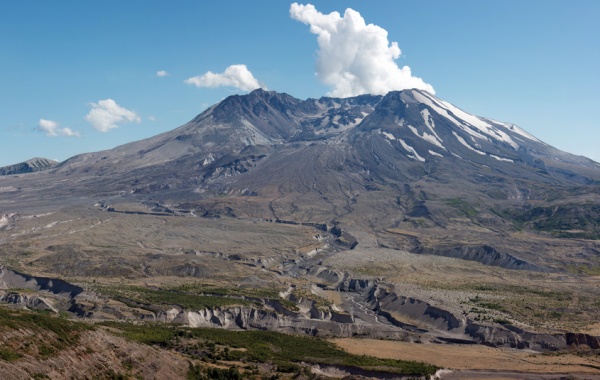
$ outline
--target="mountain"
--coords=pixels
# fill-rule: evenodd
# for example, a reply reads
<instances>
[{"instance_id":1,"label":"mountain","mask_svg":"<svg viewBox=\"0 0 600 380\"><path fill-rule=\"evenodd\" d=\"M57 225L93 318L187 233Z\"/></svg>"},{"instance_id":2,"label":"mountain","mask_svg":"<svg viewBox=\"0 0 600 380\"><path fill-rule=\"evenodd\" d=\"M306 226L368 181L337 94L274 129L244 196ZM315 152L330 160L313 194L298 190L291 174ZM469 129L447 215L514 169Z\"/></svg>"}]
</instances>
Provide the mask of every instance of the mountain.
<instances>
[{"instance_id":1,"label":"mountain","mask_svg":"<svg viewBox=\"0 0 600 380\"><path fill-rule=\"evenodd\" d=\"M20 174L33 172L45 170L49 169L55 166L58 162L54 160L50 160L45 158L34 158L29 160L19 163L7 166L0 167L0 176L5 175Z\"/></svg>"},{"instance_id":2,"label":"mountain","mask_svg":"<svg viewBox=\"0 0 600 380\"><path fill-rule=\"evenodd\" d=\"M225 182L233 186L236 181L220 181L248 171L260 162L269 162L267 170L271 170L275 160L298 159L294 155L314 156L315 151L347 156L348 162L340 162L345 172L362 171L361 181L372 180L363 172L378 167L393 177L403 178L412 173L409 177L414 179L443 162L461 166L488 168L495 172L526 178L533 176L544 182L593 184L598 182L600 165L591 160L562 152L540 141L517 126L474 116L423 91L411 90L390 93L384 97L368 95L345 99L328 98L299 100L287 95L258 89L245 96L232 96L215 105L180 128L148 139L124 145L111 150L77 156L62 163L54 173L91 173L95 176L106 176L117 173L133 174L142 185L133 190L142 191L144 185L154 187L193 187ZM142 171L149 168L160 175L162 180L145 180ZM253 176L264 177L258 167ZM376 170L373 175L383 175Z\"/></svg>"},{"instance_id":3,"label":"mountain","mask_svg":"<svg viewBox=\"0 0 600 380\"><path fill-rule=\"evenodd\" d=\"M465 257L482 262L490 262L489 256L498 255L493 261L498 265L555 270L561 261L542 257L532 243L500 240L503 233L520 229L569 238L600 238L600 164L586 158L563 152L543 142L515 125L472 115L424 91L408 90L391 92L384 96L365 95L346 99L327 98L300 100L289 95L258 89L246 95L230 96L177 129L109 150L75 156L54 167L45 177L18 184L24 190L13 193L20 203L34 207L127 195L141 202L158 202L201 215L270 219L301 223L340 224L350 236L368 232L371 243L419 252ZM442 244L429 236L439 229L454 230L461 224L483 228L486 232L472 239L465 253L459 247L467 232L452 232ZM389 233L391 229L416 229L424 236L409 239ZM36 198L36 188L42 189L49 199Z\"/></svg>"},{"instance_id":4,"label":"mountain","mask_svg":"<svg viewBox=\"0 0 600 380\"><path fill-rule=\"evenodd\" d=\"M397 91L384 95L300 100L286 94L257 90L245 95L229 96L175 130L108 150L78 155L39 172L0 176L0 302L64 313L83 319L177 322L190 327L267 330L330 337L365 337L421 343L413 348L462 343L539 350L600 348L598 325L600 257L600 163L554 148L515 125L471 114L420 89ZM199 357L197 339L183 333L165 345L195 361ZM131 328L111 323L116 330ZM18 355L30 355L23 347Z\"/></svg>"}]
</instances>

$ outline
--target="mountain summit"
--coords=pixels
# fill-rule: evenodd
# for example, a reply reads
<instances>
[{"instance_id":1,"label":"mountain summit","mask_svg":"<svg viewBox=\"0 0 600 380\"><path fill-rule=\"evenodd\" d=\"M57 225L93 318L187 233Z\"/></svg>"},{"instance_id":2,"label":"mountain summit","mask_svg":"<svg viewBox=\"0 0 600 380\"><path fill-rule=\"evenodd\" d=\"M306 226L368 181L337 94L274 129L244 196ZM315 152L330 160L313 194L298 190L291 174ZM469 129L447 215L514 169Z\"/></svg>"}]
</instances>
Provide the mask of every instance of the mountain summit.
<instances>
[{"instance_id":1,"label":"mountain summit","mask_svg":"<svg viewBox=\"0 0 600 380\"><path fill-rule=\"evenodd\" d=\"M515 125L472 115L424 91L408 90L388 93L385 97L366 95L346 99L327 98L300 100L286 94L258 89L246 95L233 95L211 107L182 127L148 139L124 145L111 150L77 156L64 162L58 172L82 171L123 172L157 165L163 167L176 161L181 164L176 173L194 177L201 182L206 178L205 174L249 155L260 155L262 159L292 147L320 145L326 150L334 146L361 161L382 161L376 151L393 155L387 161L403 160L409 166L419 162L423 168L441 160L488 166L502 171L513 170L547 175L549 180L585 183L593 183L598 180L599 165L591 160L562 152L546 144ZM365 148L367 142L378 149ZM211 180L219 177L208 174ZM357 157L358 151L366 157Z\"/></svg>"}]
</instances>

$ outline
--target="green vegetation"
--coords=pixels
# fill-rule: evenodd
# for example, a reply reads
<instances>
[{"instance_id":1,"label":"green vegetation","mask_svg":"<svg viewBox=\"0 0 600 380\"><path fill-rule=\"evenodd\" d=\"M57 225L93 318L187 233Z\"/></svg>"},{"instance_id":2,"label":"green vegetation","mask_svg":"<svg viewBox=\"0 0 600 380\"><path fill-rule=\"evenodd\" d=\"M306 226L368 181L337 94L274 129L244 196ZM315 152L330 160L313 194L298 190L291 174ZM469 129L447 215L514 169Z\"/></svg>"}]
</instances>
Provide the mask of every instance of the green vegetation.
<instances>
[{"instance_id":1,"label":"green vegetation","mask_svg":"<svg viewBox=\"0 0 600 380\"><path fill-rule=\"evenodd\" d=\"M563 238L600 239L600 205L591 203L593 204L568 204L557 206L534 207L529 209L505 210L496 213L499 215L512 220L516 228L520 229L524 227L537 231L547 232L556 237Z\"/></svg>"},{"instance_id":2,"label":"green vegetation","mask_svg":"<svg viewBox=\"0 0 600 380\"><path fill-rule=\"evenodd\" d=\"M121 288L111 287L112 288L104 287L99 289L100 292L131 307L147 308L147 306L161 306L165 307L177 305L190 310L197 310L227 306L240 305L252 305L252 302L239 298L232 297L224 295L203 295L177 290L154 289L139 287L125 287Z\"/></svg>"},{"instance_id":3,"label":"green vegetation","mask_svg":"<svg viewBox=\"0 0 600 380\"><path fill-rule=\"evenodd\" d=\"M279 292L277 289L232 287L218 286L217 285L194 282L195 283L190 283L171 288L171 290L176 291L193 294L225 296L243 296L259 298L268 298L270 299L279 298Z\"/></svg>"},{"instance_id":4,"label":"green vegetation","mask_svg":"<svg viewBox=\"0 0 600 380\"><path fill-rule=\"evenodd\" d=\"M254 299L266 299L275 300L281 303L286 309L294 311L298 310L297 306L294 302L284 299L279 296L279 290L271 288L255 288L233 287L217 286L215 285L195 282L182 285L172 288L173 291L183 292L190 294L195 294L204 296L229 297L240 297Z\"/></svg>"},{"instance_id":5,"label":"green vegetation","mask_svg":"<svg viewBox=\"0 0 600 380\"><path fill-rule=\"evenodd\" d=\"M4 346L0 350L0 360L9 361L18 360L27 351L42 357L48 357L54 355L62 350L73 346L79 342L80 333L94 328L87 324L70 321L50 314L44 311L39 312L25 311L0 307L0 331L5 330L19 330L28 331L30 336L25 338L21 338L17 341L5 342Z\"/></svg>"},{"instance_id":6,"label":"green vegetation","mask_svg":"<svg viewBox=\"0 0 600 380\"><path fill-rule=\"evenodd\" d=\"M5 348L0 348L0 360L7 361L11 362L17 360L22 357L22 355L15 351L9 348L3 347Z\"/></svg>"},{"instance_id":7,"label":"green vegetation","mask_svg":"<svg viewBox=\"0 0 600 380\"><path fill-rule=\"evenodd\" d=\"M51 378L47 375L42 373L35 373L30 376L35 380L38 380L49 379Z\"/></svg>"},{"instance_id":8,"label":"green vegetation","mask_svg":"<svg viewBox=\"0 0 600 380\"><path fill-rule=\"evenodd\" d=\"M551 284L554 288L517 285L516 284L487 282L483 283L456 283L432 282L427 285L433 289L470 294L462 303L466 313L476 320L488 321L509 320L513 322L521 322L534 327L540 331L552 333L559 331L586 331L589 325L596 323L600 305L600 291L587 289L577 290L559 283ZM537 275L529 273L530 279Z\"/></svg>"},{"instance_id":9,"label":"green vegetation","mask_svg":"<svg viewBox=\"0 0 600 380\"><path fill-rule=\"evenodd\" d=\"M568 264L567 269L570 273L587 276L600 276L600 266L582 265L569 265Z\"/></svg>"},{"instance_id":10,"label":"green vegetation","mask_svg":"<svg viewBox=\"0 0 600 380\"><path fill-rule=\"evenodd\" d=\"M503 191L497 188L491 188L493 189L488 189L486 192L489 197L493 199L500 200L508 199L507 198L507 194Z\"/></svg>"},{"instance_id":11,"label":"green vegetation","mask_svg":"<svg viewBox=\"0 0 600 380\"><path fill-rule=\"evenodd\" d=\"M570 300L572 295L564 292L540 289L523 286L506 284L472 284L471 289L476 291L493 292L504 292L521 295L526 294L534 295L546 298L558 300Z\"/></svg>"},{"instance_id":12,"label":"green vegetation","mask_svg":"<svg viewBox=\"0 0 600 380\"><path fill-rule=\"evenodd\" d=\"M242 376L239 371L235 368L224 369L213 367L208 367L199 365L195 365L191 363L186 377L189 380L206 380L210 379L223 380L238 380L242 378Z\"/></svg>"},{"instance_id":13,"label":"green vegetation","mask_svg":"<svg viewBox=\"0 0 600 380\"><path fill-rule=\"evenodd\" d=\"M75 343L78 339L78 333L88 330L92 330L94 328L87 324L69 321L52 315L45 311L33 312L27 312L13 309L9 309L0 307L0 328L21 329L30 329L36 331L49 331L57 335L60 342L66 343Z\"/></svg>"},{"instance_id":14,"label":"green vegetation","mask_svg":"<svg viewBox=\"0 0 600 380\"><path fill-rule=\"evenodd\" d=\"M466 217L470 218L475 217L478 213L476 209L467 202L459 198L450 198L443 200L445 204L458 210L462 212Z\"/></svg>"},{"instance_id":15,"label":"green vegetation","mask_svg":"<svg viewBox=\"0 0 600 380\"><path fill-rule=\"evenodd\" d=\"M210 284L205 284L196 282L182 285L172 288L172 290L182 292L207 296L238 297L248 300L270 300L279 302L282 306L291 311L298 311L298 306L292 301L280 297L280 290L271 288L253 288L217 286ZM316 296L312 295L309 299L316 300Z\"/></svg>"},{"instance_id":16,"label":"green vegetation","mask_svg":"<svg viewBox=\"0 0 600 380\"><path fill-rule=\"evenodd\" d=\"M308 363L358 367L363 369L417 376L422 376L435 373L438 367L420 362L395 360L353 355L324 340L310 337L289 335L268 331L233 331L203 328L187 328L157 324L136 325L112 322L105 322L104 325L121 330L125 337L141 343L158 345L164 348L170 348L204 360L227 360L247 362L274 363L284 372L298 369L297 363ZM199 368L191 372L202 372Z\"/></svg>"},{"instance_id":17,"label":"green vegetation","mask_svg":"<svg viewBox=\"0 0 600 380\"><path fill-rule=\"evenodd\" d=\"M488 309L493 310L504 312L508 312L508 310L503 306L495 302L490 302L482 301L480 300L475 303L481 307Z\"/></svg>"}]
</instances>

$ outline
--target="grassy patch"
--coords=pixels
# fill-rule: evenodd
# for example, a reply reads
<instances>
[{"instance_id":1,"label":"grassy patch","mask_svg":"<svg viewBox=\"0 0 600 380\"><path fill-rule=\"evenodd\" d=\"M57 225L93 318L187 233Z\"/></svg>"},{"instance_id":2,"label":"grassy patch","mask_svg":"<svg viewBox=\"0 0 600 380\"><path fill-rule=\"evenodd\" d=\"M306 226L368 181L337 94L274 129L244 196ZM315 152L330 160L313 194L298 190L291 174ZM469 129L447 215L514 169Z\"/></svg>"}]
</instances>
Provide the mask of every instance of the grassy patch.
<instances>
[{"instance_id":1,"label":"grassy patch","mask_svg":"<svg viewBox=\"0 0 600 380\"><path fill-rule=\"evenodd\" d=\"M459 198L450 198L442 201L447 205L456 209L462 212L466 217L471 218L477 215L477 210L467 202Z\"/></svg>"},{"instance_id":2,"label":"grassy patch","mask_svg":"<svg viewBox=\"0 0 600 380\"><path fill-rule=\"evenodd\" d=\"M93 327L87 324L70 321L52 315L45 311L33 312L29 312L11 309L0 308L0 327L7 327L13 329L25 329L49 331L57 335L60 341L66 343L74 343L79 332L93 329Z\"/></svg>"},{"instance_id":3,"label":"grassy patch","mask_svg":"<svg viewBox=\"0 0 600 380\"><path fill-rule=\"evenodd\" d=\"M173 291L183 292L189 294L194 294L203 296L232 297L241 297L251 299L263 299L276 300L283 306L289 310L296 311L298 310L297 305L293 302L280 297L278 289L256 288L230 287L194 282L194 283L185 284L172 288Z\"/></svg>"},{"instance_id":4,"label":"grassy patch","mask_svg":"<svg viewBox=\"0 0 600 380\"><path fill-rule=\"evenodd\" d=\"M252 305L253 303L246 300L225 295L202 295L178 290L152 289L140 287L127 287L119 288L113 287L109 288L105 287L98 290L102 293L131 307L144 307L145 305L166 307L170 306L177 305L189 310L198 310L228 306L239 305Z\"/></svg>"},{"instance_id":5,"label":"grassy patch","mask_svg":"<svg viewBox=\"0 0 600 380\"><path fill-rule=\"evenodd\" d=\"M600 276L600 266L582 265L568 265L567 270L571 273L579 275L590 276Z\"/></svg>"},{"instance_id":6,"label":"grassy patch","mask_svg":"<svg viewBox=\"0 0 600 380\"><path fill-rule=\"evenodd\" d=\"M206 284L197 282L176 286L170 290L192 294L226 296L243 296L259 298L267 298L271 299L275 298L279 298L279 291L276 289L254 288L231 287L219 286L210 284Z\"/></svg>"},{"instance_id":7,"label":"grassy patch","mask_svg":"<svg viewBox=\"0 0 600 380\"><path fill-rule=\"evenodd\" d=\"M17 360L23 356L19 353L9 348L0 348L0 360L11 362Z\"/></svg>"},{"instance_id":8,"label":"grassy patch","mask_svg":"<svg viewBox=\"0 0 600 380\"><path fill-rule=\"evenodd\" d=\"M112 322L106 322L105 325L121 330L124 336L135 341L147 344L156 344L162 347L171 348L198 357L205 357L216 359L265 363L277 363L277 368L290 369L296 369L296 363L307 363L357 367L365 369L416 376L422 376L435 373L438 367L420 362L395 360L353 355L324 340L310 337L288 335L267 331L231 331L218 329L198 328L186 328L159 324L137 325ZM217 347L226 347L226 349L217 349Z\"/></svg>"},{"instance_id":9,"label":"grassy patch","mask_svg":"<svg viewBox=\"0 0 600 380\"><path fill-rule=\"evenodd\" d=\"M482 301L478 301L477 304L481 307L488 309L493 310L504 312L508 312L508 310L503 306L495 302Z\"/></svg>"},{"instance_id":10,"label":"grassy patch","mask_svg":"<svg viewBox=\"0 0 600 380\"><path fill-rule=\"evenodd\" d=\"M527 209L522 209L504 210L502 214L514 222L516 226L521 226L536 231L540 231L549 233L558 238L572 238L591 239L596 240L600 239L600 205L592 203L588 204L567 204L556 206L551 206L535 207Z\"/></svg>"},{"instance_id":11,"label":"grassy patch","mask_svg":"<svg viewBox=\"0 0 600 380\"><path fill-rule=\"evenodd\" d=\"M0 359L7 361L11 361L16 360L22 356L24 350L29 350L29 347L36 348L31 352L42 357L49 357L59 352L64 349L74 346L79 342L80 334L85 331L92 330L93 326L87 324L71 321L55 316L43 311L27 311L11 309L0 307L0 331L8 329L13 330L23 330L30 334L11 343L4 342L4 346L0 351Z\"/></svg>"}]
</instances>

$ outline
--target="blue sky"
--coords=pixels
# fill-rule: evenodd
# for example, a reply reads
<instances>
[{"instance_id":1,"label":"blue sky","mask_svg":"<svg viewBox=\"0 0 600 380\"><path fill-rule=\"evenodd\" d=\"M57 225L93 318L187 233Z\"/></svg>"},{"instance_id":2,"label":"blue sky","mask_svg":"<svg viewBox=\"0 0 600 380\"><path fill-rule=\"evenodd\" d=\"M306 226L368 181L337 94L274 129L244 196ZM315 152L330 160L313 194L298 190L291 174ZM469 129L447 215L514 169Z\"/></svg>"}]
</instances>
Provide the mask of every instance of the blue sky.
<instances>
[{"instance_id":1,"label":"blue sky","mask_svg":"<svg viewBox=\"0 0 600 380\"><path fill-rule=\"evenodd\" d=\"M106 149L175 128L230 94L248 92L230 86L210 88L183 83L207 72L222 73L231 65L244 64L254 77L271 90L286 92L298 98L320 97L334 89L316 77L317 36L309 31L309 26L290 17L290 2L280 0L203 2L199 1L26 1L0 1L0 167L37 156L63 160L75 154ZM515 123L546 142L564 150L600 161L600 74L600 22L600 2L595 0L565 1L538 0L466 1L310 1L322 14L353 8L366 21L387 30L389 42L396 42L403 53L395 61L399 67L410 66L413 74L434 87L437 96L477 115ZM162 69L167 75L157 76Z\"/></svg>"}]
</instances>

